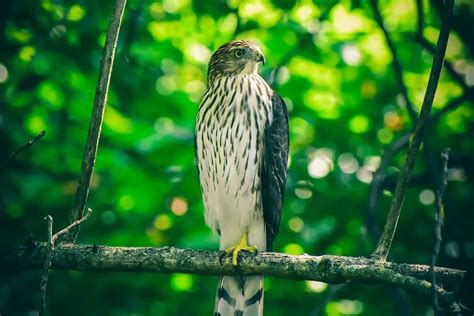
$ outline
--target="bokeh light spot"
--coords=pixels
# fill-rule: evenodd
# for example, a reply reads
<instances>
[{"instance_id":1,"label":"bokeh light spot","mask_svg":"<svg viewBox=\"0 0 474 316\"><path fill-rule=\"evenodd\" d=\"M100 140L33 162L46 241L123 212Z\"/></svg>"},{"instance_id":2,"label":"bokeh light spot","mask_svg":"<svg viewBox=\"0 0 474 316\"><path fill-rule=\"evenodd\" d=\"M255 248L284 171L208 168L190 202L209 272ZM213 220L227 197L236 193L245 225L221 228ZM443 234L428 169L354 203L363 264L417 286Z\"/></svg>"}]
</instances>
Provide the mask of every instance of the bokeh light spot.
<instances>
[{"instance_id":1,"label":"bokeh light spot","mask_svg":"<svg viewBox=\"0 0 474 316\"><path fill-rule=\"evenodd\" d=\"M400 117L397 112L391 111L389 111L384 114L384 122L386 127L392 130L399 130L403 128L403 123Z\"/></svg>"},{"instance_id":2,"label":"bokeh light spot","mask_svg":"<svg viewBox=\"0 0 474 316\"><path fill-rule=\"evenodd\" d=\"M158 79L155 86L157 91L161 94L166 96L171 94L176 91L177 87L176 79L178 79L174 76L163 76L159 78Z\"/></svg>"},{"instance_id":3,"label":"bokeh light spot","mask_svg":"<svg viewBox=\"0 0 474 316\"><path fill-rule=\"evenodd\" d=\"M471 87L474 86L474 64L469 64L466 68L465 81L467 85Z\"/></svg>"},{"instance_id":4,"label":"bokeh light spot","mask_svg":"<svg viewBox=\"0 0 474 316\"><path fill-rule=\"evenodd\" d=\"M101 219L103 223L107 225L111 225L115 223L117 219L117 217L115 213L113 211L107 210L102 213Z\"/></svg>"},{"instance_id":5,"label":"bokeh light spot","mask_svg":"<svg viewBox=\"0 0 474 316\"><path fill-rule=\"evenodd\" d=\"M36 52L35 48L31 46L25 46L20 49L19 56L20 59L25 62L30 62L35 54Z\"/></svg>"},{"instance_id":6,"label":"bokeh light spot","mask_svg":"<svg viewBox=\"0 0 474 316\"><path fill-rule=\"evenodd\" d=\"M156 216L156 217L153 223L154 227L159 230L167 230L171 228L173 224L172 219L169 215L163 214Z\"/></svg>"},{"instance_id":7,"label":"bokeh light spot","mask_svg":"<svg viewBox=\"0 0 474 316\"><path fill-rule=\"evenodd\" d=\"M39 98L47 102L52 108L57 109L61 108L63 106L64 102L64 95L63 93L55 83L51 81L44 81L38 86L37 90L37 94Z\"/></svg>"},{"instance_id":8,"label":"bokeh light spot","mask_svg":"<svg viewBox=\"0 0 474 316\"><path fill-rule=\"evenodd\" d=\"M351 153L344 153L339 156L338 161L338 165L339 167L344 173L351 174L355 173L358 169L359 165L358 161L355 158Z\"/></svg>"},{"instance_id":9,"label":"bokeh light spot","mask_svg":"<svg viewBox=\"0 0 474 316\"><path fill-rule=\"evenodd\" d=\"M203 64L207 62L209 60L211 53L209 49L205 46L201 44L194 42L195 43L190 43L184 51L187 57L192 60L199 63Z\"/></svg>"},{"instance_id":10,"label":"bokeh light spot","mask_svg":"<svg viewBox=\"0 0 474 316\"><path fill-rule=\"evenodd\" d=\"M170 281L170 285L173 290L179 292L186 292L192 290L194 283L194 279L192 275L186 274L180 274L176 273L178 274L172 274Z\"/></svg>"},{"instance_id":11,"label":"bokeh light spot","mask_svg":"<svg viewBox=\"0 0 474 316\"><path fill-rule=\"evenodd\" d=\"M308 166L308 173L311 177L316 178L323 178L328 175L333 168L333 158L334 154L332 149L328 148L322 148L310 152L309 156L311 160Z\"/></svg>"},{"instance_id":12,"label":"bokeh light spot","mask_svg":"<svg viewBox=\"0 0 474 316\"><path fill-rule=\"evenodd\" d=\"M46 123L43 117L38 115L33 115L28 118L27 123L26 122L29 131L34 134L40 133L41 131L46 129Z\"/></svg>"},{"instance_id":13,"label":"bokeh light spot","mask_svg":"<svg viewBox=\"0 0 474 316\"><path fill-rule=\"evenodd\" d=\"M298 233L302 231L304 227L304 222L301 218L297 217L293 217L295 218L291 218L288 222L288 227L294 232Z\"/></svg>"},{"instance_id":14,"label":"bokeh light spot","mask_svg":"<svg viewBox=\"0 0 474 316\"><path fill-rule=\"evenodd\" d=\"M171 203L171 207L170 205L171 210L174 214L178 216L182 216L186 214L188 210L188 204L186 200L182 197L174 197Z\"/></svg>"},{"instance_id":15,"label":"bokeh light spot","mask_svg":"<svg viewBox=\"0 0 474 316\"><path fill-rule=\"evenodd\" d=\"M421 204L426 205L430 205L434 203L435 199L435 195L433 191L428 189L421 191L421 193L419 195L419 200Z\"/></svg>"},{"instance_id":16,"label":"bokeh light spot","mask_svg":"<svg viewBox=\"0 0 474 316\"><path fill-rule=\"evenodd\" d=\"M308 188L295 188L295 194L298 198L303 199L308 199L312 197L312 191Z\"/></svg>"},{"instance_id":17,"label":"bokeh light spot","mask_svg":"<svg viewBox=\"0 0 474 316\"><path fill-rule=\"evenodd\" d=\"M188 7L190 4L190 0L182 0L178 1L174 0L164 0L163 3L163 7L166 12L171 13L176 13L182 9Z\"/></svg>"},{"instance_id":18,"label":"bokeh light spot","mask_svg":"<svg viewBox=\"0 0 474 316\"><path fill-rule=\"evenodd\" d=\"M292 255L300 255L304 253L304 250L302 246L298 244L294 243L289 243L283 247L283 252Z\"/></svg>"},{"instance_id":19,"label":"bokeh light spot","mask_svg":"<svg viewBox=\"0 0 474 316\"><path fill-rule=\"evenodd\" d=\"M306 288L309 292L320 293L324 292L327 289L328 285L327 283L316 281L305 281Z\"/></svg>"},{"instance_id":20,"label":"bokeh light spot","mask_svg":"<svg viewBox=\"0 0 474 316\"><path fill-rule=\"evenodd\" d=\"M386 128L383 128L379 130L378 129L377 136L379 140L382 144L387 144L391 142L393 138L393 134L392 131Z\"/></svg>"},{"instance_id":21,"label":"bokeh light spot","mask_svg":"<svg viewBox=\"0 0 474 316\"><path fill-rule=\"evenodd\" d=\"M175 126L173 120L167 117L161 117L156 120L154 124L154 128L156 132L162 135L165 134L169 134L174 132Z\"/></svg>"},{"instance_id":22,"label":"bokeh light spot","mask_svg":"<svg viewBox=\"0 0 474 316\"><path fill-rule=\"evenodd\" d=\"M308 181L301 180L297 182L297 185L295 189L295 194L298 198L303 199L307 199L311 198L313 194L312 189L312 184Z\"/></svg>"},{"instance_id":23,"label":"bokeh light spot","mask_svg":"<svg viewBox=\"0 0 474 316\"><path fill-rule=\"evenodd\" d=\"M308 166L308 172L311 177L316 178L322 178L328 175L331 170L331 162L326 158L317 156L313 158Z\"/></svg>"},{"instance_id":24,"label":"bokeh light spot","mask_svg":"<svg viewBox=\"0 0 474 316\"><path fill-rule=\"evenodd\" d=\"M364 159L364 161L365 167L372 172L375 172L379 167L381 163L381 157L379 156L369 156Z\"/></svg>"},{"instance_id":25,"label":"bokeh light spot","mask_svg":"<svg viewBox=\"0 0 474 316\"><path fill-rule=\"evenodd\" d=\"M69 10L67 15L67 19L71 21L76 22L82 20L85 15L85 9L79 5L75 4Z\"/></svg>"},{"instance_id":26,"label":"bokeh light spot","mask_svg":"<svg viewBox=\"0 0 474 316\"><path fill-rule=\"evenodd\" d=\"M0 85L8 80L8 71L5 65L1 63L0 64Z\"/></svg>"},{"instance_id":27,"label":"bokeh light spot","mask_svg":"<svg viewBox=\"0 0 474 316\"><path fill-rule=\"evenodd\" d=\"M364 115L355 115L349 122L349 127L351 131L355 133L360 134L367 132L370 128L371 124L368 117Z\"/></svg>"},{"instance_id":28,"label":"bokeh light spot","mask_svg":"<svg viewBox=\"0 0 474 316\"><path fill-rule=\"evenodd\" d=\"M339 311L343 314L350 315L359 314L363 312L363 303L357 300L342 300L338 302L339 307Z\"/></svg>"},{"instance_id":29,"label":"bokeh light spot","mask_svg":"<svg viewBox=\"0 0 474 316\"><path fill-rule=\"evenodd\" d=\"M122 196L121 196L118 202L118 208L121 210L127 211L132 209L135 205L135 200L132 196L128 195L124 195Z\"/></svg>"},{"instance_id":30,"label":"bokeh light spot","mask_svg":"<svg viewBox=\"0 0 474 316\"><path fill-rule=\"evenodd\" d=\"M343 46L342 51L342 56L346 64L353 66L355 66L359 65L361 58L361 54L359 50L355 45L351 44L347 44Z\"/></svg>"},{"instance_id":31,"label":"bokeh light spot","mask_svg":"<svg viewBox=\"0 0 474 316\"><path fill-rule=\"evenodd\" d=\"M364 183L366 183L368 184L372 182L373 178L373 172L370 170L365 166L358 170L356 175L358 180Z\"/></svg>"},{"instance_id":32,"label":"bokeh light spot","mask_svg":"<svg viewBox=\"0 0 474 316\"><path fill-rule=\"evenodd\" d=\"M7 36L9 39L19 43L26 43L30 41L32 37L32 33L30 30L26 29L17 29L11 25L7 25L5 32Z\"/></svg>"}]
</instances>

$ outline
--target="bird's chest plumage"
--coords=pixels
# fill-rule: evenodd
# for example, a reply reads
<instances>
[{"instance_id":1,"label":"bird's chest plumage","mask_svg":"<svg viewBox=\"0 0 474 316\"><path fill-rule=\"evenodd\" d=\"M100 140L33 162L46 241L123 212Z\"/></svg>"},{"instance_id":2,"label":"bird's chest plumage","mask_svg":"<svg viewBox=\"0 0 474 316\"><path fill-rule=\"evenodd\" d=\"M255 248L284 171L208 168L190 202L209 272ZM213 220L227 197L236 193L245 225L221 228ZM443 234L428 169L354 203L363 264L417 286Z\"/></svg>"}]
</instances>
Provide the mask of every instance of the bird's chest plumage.
<instances>
[{"instance_id":1,"label":"bird's chest plumage","mask_svg":"<svg viewBox=\"0 0 474 316\"><path fill-rule=\"evenodd\" d=\"M242 229L252 220L262 216L261 187L261 167L263 151L265 127L271 122L271 90L262 79L256 75L237 76L219 79L211 84L202 101L197 118L196 131L196 153L207 223L215 230L219 230L224 221L232 221Z\"/></svg>"}]
</instances>

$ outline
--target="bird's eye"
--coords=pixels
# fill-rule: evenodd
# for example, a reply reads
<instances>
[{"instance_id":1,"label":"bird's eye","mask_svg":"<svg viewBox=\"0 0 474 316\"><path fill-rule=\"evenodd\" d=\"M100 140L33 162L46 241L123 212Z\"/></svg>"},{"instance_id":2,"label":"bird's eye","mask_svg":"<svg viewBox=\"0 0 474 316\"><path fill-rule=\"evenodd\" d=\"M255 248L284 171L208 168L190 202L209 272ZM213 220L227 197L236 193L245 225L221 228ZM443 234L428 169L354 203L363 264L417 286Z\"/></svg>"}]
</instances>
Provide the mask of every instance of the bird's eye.
<instances>
[{"instance_id":1,"label":"bird's eye","mask_svg":"<svg viewBox=\"0 0 474 316\"><path fill-rule=\"evenodd\" d=\"M244 51L241 49L236 49L234 52L234 56L237 58L241 58L244 54Z\"/></svg>"}]
</instances>

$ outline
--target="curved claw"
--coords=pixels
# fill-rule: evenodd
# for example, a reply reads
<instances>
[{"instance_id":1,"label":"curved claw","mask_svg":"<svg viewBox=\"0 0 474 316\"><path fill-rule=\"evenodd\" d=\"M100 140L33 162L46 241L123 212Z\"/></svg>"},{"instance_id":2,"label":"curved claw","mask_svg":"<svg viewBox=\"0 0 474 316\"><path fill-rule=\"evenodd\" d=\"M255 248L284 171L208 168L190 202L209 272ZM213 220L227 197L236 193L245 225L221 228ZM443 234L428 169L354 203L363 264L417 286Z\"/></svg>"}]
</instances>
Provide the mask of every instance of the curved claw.
<instances>
[{"instance_id":1,"label":"curved claw","mask_svg":"<svg viewBox=\"0 0 474 316\"><path fill-rule=\"evenodd\" d=\"M244 251L253 252L257 251L257 247L255 246L249 246L247 242L247 238L246 234L244 234L238 244L230 247L224 250L226 255L231 255L232 253L232 262L233 266L237 266L238 264L238 254L240 251Z\"/></svg>"}]
</instances>

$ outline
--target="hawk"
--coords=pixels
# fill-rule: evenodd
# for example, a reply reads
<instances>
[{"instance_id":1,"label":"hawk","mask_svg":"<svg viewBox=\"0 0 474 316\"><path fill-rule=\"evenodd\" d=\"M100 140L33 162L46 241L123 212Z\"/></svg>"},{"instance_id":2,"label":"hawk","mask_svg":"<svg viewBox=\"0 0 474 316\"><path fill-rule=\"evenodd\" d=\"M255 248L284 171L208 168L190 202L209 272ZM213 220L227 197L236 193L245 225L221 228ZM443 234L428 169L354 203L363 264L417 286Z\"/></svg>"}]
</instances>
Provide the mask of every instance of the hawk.
<instances>
[{"instance_id":1,"label":"hawk","mask_svg":"<svg viewBox=\"0 0 474 316\"><path fill-rule=\"evenodd\" d=\"M208 66L207 89L200 104L196 122L195 147L195 155L205 211L206 223L220 235L220 249L231 255L233 265L238 266L238 252L243 251L270 251L279 226L286 182L289 144L288 114L284 101L264 80L257 72L259 63L264 63L265 59L258 45L250 41L236 40L227 43L218 48L211 58ZM219 282L215 304L214 315L226 316L231 315L263 315L263 276L222 276Z\"/></svg>"}]
</instances>

